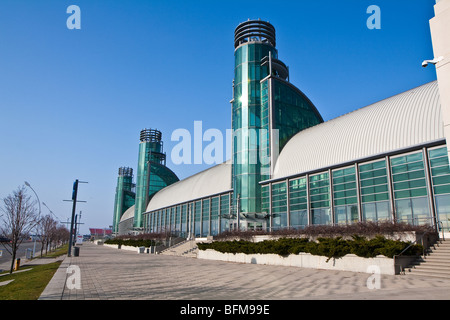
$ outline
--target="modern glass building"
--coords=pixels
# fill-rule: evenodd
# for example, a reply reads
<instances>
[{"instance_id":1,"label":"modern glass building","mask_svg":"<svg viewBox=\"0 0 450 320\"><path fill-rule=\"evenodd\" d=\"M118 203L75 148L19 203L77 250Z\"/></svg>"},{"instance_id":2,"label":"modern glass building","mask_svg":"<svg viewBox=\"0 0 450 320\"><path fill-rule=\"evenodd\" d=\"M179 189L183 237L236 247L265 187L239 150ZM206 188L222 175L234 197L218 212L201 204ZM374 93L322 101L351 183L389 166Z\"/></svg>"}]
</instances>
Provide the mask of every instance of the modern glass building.
<instances>
[{"instance_id":1,"label":"modern glass building","mask_svg":"<svg viewBox=\"0 0 450 320\"><path fill-rule=\"evenodd\" d=\"M162 134L159 130L151 129L143 129L140 134L138 165L136 191L136 198L134 220L134 228L137 229L142 228L142 215L146 210L147 205L156 192L173 183L179 180L175 174L170 169L166 167L166 156L163 152L163 147Z\"/></svg>"},{"instance_id":2,"label":"modern glass building","mask_svg":"<svg viewBox=\"0 0 450 320\"><path fill-rule=\"evenodd\" d=\"M270 218L269 229L288 228L301 228L307 225L324 224L345 224L361 221L403 221L413 224L439 225L448 230L450 214L450 174L446 150L437 82L432 82L303 131L290 140L280 155L271 179L262 182L262 187L266 196L264 210Z\"/></svg>"},{"instance_id":3,"label":"modern glass building","mask_svg":"<svg viewBox=\"0 0 450 320\"><path fill-rule=\"evenodd\" d=\"M117 186L113 220L113 232L117 234L129 233L133 233L142 231L142 222L143 214L146 210L148 203L157 192L179 180L177 176L166 166L166 155L163 151L163 144L161 131L154 129L145 129L140 131L140 139L137 172L137 179L136 184L132 184L133 172L132 168L120 168Z\"/></svg>"},{"instance_id":4,"label":"modern glass building","mask_svg":"<svg viewBox=\"0 0 450 320\"><path fill-rule=\"evenodd\" d=\"M330 225L349 224L361 221L403 221L413 224L427 224L450 231L450 172L438 83L434 81L325 122L311 101L289 81L289 68L278 59L274 27L268 22L254 20L245 22L236 27L234 40L235 68L231 106L233 136L232 159L183 180L172 183L153 193L139 190L141 209L129 208L123 215L119 224L120 234L139 226L146 233L174 232L187 238L213 236L223 231L235 229L250 230L261 229L269 231L285 228L303 228L309 225ZM142 156L140 163L142 173L149 158ZM158 153L158 147L144 147ZM149 201L141 201L148 194Z\"/></svg>"},{"instance_id":5,"label":"modern glass building","mask_svg":"<svg viewBox=\"0 0 450 320\"><path fill-rule=\"evenodd\" d=\"M118 228L119 222L124 212L135 204L135 185L133 182L133 169L128 167L119 168L117 183L115 199L114 211L113 222L113 227L112 231L114 234L118 233Z\"/></svg>"},{"instance_id":6,"label":"modern glass building","mask_svg":"<svg viewBox=\"0 0 450 320\"><path fill-rule=\"evenodd\" d=\"M236 28L234 41L235 51L235 75L233 83L232 116L233 142L232 182L233 194L233 205L235 212L244 214L251 228L262 228L264 223L261 213L261 187L259 182L269 178L271 169L276 160L278 154L293 135L304 129L323 122L322 118L313 104L302 92L289 82L289 71L287 67L278 57L276 46L275 28L269 23L261 20L250 20L241 24Z\"/></svg>"}]
</instances>

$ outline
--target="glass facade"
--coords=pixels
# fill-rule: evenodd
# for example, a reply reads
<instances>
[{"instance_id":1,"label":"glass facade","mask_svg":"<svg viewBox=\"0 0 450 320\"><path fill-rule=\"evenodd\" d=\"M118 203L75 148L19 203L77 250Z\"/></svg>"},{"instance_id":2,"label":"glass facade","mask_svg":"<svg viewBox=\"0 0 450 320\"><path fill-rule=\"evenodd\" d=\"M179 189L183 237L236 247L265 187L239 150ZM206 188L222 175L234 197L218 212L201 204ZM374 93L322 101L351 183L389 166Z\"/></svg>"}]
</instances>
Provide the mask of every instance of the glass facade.
<instances>
[{"instance_id":1,"label":"glass facade","mask_svg":"<svg viewBox=\"0 0 450 320\"><path fill-rule=\"evenodd\" d=\"M343 169L334 170L332 174L333 178L333 194L334 216L334 220L336 224L346 224L359 221L359 216L357 195L356 171L354 166Z\"/></svg>"},{"instance_id":2,"label":"glass facade","mask_svg":"<svg viewBox=\"0 0 450 320\"><path fill-rule=\"evenodd\" d=\"M158 233L169 232L182 237L188 237L189 234L196 237L204 237L216 235L229 229L230 213L230 202L231 192L194 201L187 203L180 204L146 213L143 215L144 227L144 232L149 233Z\"/></svg>"},{"instance_id":3,"label":"glass facade","mask_svg":"<svg viewBox=\"0 0 450 320\"><path fill-rule=\"evenodd\" d=\"M275 30L269 23L254 20L241 23L235 31L235 40L233 96L231 103L233 139L231 181L233 191L175 204L166 208L144 213L148 202L156 192L178 180L172 172L166 168L160 133L150 139L141 139L137 180L134 226L144 228L145 232L172 232L183 236L207 237L238 227L251 230L260 229L276 230L286 228L303 228L309 225L333 225L348 224L364 221L399 221L416 225L425 224L438 225L448 231L450 226L450 171L446 145L424 146L356 160L352 163L338 164L274 181L270 180L272 170L278 155L293 136L303 130L323 122L322 117L309 99L297 88L289 82L289 70L278 58L278 52L275 46Z\"/></svg>"},{"instance_id":4,"label":"glass facade","mask_svg":"<svg viewBox=\"0 0 450 320\"><path fill-rule=\"evenodd\" d=\"M330 183L328 171L327 172L309 176L309 198L311 213L312 224L331 224L330 195Z\"/></svg>"},{"instance_id":5,"label":"glass facade","mask_svg":"<svg viewBox=\"0 0 450 320\"><path fill-rule=\"evenodd\" d=\"M143 214L146 210L148 203L156 192L173 183L179 181L178 177L168 168L165 166L166 156L163 152L163 144L161 140L161 132L151 129L141 130L141 141L139 145L138 168L137 174L136 191L135 211L134 220L134 228L143 228Z\"/></svg>"},{"instance_id":6,"label":"glass facade","mask_svg":"<svg viewBox=\"0 0 450 320\"><path fill-rule=\"evenodd\" d=\"M448 231L450 228L450 177L449 160L447 154L447 147L437 147L439 148L430 149L428 152L432 183L433 186L432 191L434 196L436 215L441 227Z\"/></svg>"},{"instance_id":7,"label":"glass facade","mask_svg":"<svg viewBox=\"0 0 450 320\"><path fill-rule=\"evenodd\" d=\"M389 198L388 174L385 159L359 165L359 178L361 189L362 217L363 221L378 221L391 219L391 212Z\"/></svg>"},{"instance_id":8,"label":"glass facade","mask_svg":"<svg viewBox=\"0 0 450 320\"><path fill-rule=\"evenodd\" d=\"M283 228L302 228L308 225L348 224L362 221L382 221L391 220L417 225L426 224L436 226L448 231L450 226L450 170L446 146L424 148L411 152L382 157L374 160L357 162L343 167L297 177L287 177L284 181L265 182L262 186L262 203L263 213L267 213L272 219L268 227L272 230Z\"/></svg>"},{"instance_id":9,"label":"glass facade","mask_svg":"<svg viewBox=\"0 0 450 320\"><path fill-rule=\"evenodd\" d=\"M290 226L294 228L303 228L308 225L309 218L308 211L308 190L307 181L306 177L301 178L293 179L289 181L289 197L290 219Z\"/></svg>"},{"instance_id":10,"label":"glass facade","mask_svg":"<svg viewBox=\"0 0 450 320\"><path fill-rule=\"evenodd\" d=\"M396 220L403 221L413 224L430 224L431 214L428 200L426 174L423 155L423 151L419 151L405 155L394 157L390 159L396 214Z\"/></svg>"},{"instance_id":11,"label":"glass facade","mask_svg":"<svg viewBox=\"0 0 450 320\"><path fill-rule=\"evenodd\" d=\"M134 185L132 181L133 177L133 169L123 167L119 169L119 174L117 182L116 192L115 197L114 212L113 221L113 233L117 233L119 226L119 222L124 212L135 204L135 198Z\"/></svg>"},{"instance_id":12,"label":"glass facade","mask_svg":"<svg viewBox=\"0 0 450 320\"><path fill-rule=\"evenodd\" d=\"M237 46L235 52L235 72L233 86L232 115L233 143L233 153L232 186L234 190L233 207L241 213L257 214L263 213L262 200L262 190L259 183L270 178L270 172L277 155L292 136L304 129L322 122L322 118L310 101L296 88L286 80L289 73L287 67L278 58L278 52L275 47L274 33L270 40L254 37L254 29L250 32L247 40L244 32L247 22L237 28L239 36L236 40ZM251 21L252 25L267 25L267 23L258 21ZM259 220L255 225L262 225Z\"/></svg>"},{"instance_id":13,"label":"glass facade","mask_svg":"<svg viewBox=\"0 0 450 320\"><path fill-rule=\"evenodd\" d=\"M261 175L261 163L260 158L261 135L267 135L268 131L267 115L264 124L261 120L261 80L265 78L268 74L268 67L262 65L262 59L270 54L276 58L277 52L275 48L268 44L260 43L255 42L238 47L235 52L235 62L234 95L232 105L232 127L234 135L233 140L233 186L235 199L234 201L236 209L238 205L237 200L238 194L240 201L239 205L241 212L249 212L253 213L262 211L260 202L261 194L261 189L259 183L262 180Z\"/></svg>"},{"instance_id":14,"label":"glass facade","mask_svg":"<svg viewBox=\"0 0 450 320\"><path fill-rule=\"evenodd\" d=\"M286 182L282 182L280 183L272 184L271 202L272 204L272 229L275 230L287 227L288 223L287 222L287 201Z\"/></svg>"},{"instance_id":15,"label":"glass facade","mask_svg":"<svg viewBox=\"0 0 450 320\"><path fill-rule=\"evenodd\" d=\"M287 142L297 133L302 130L316 125L324 121L316 109L312 104L300 91L287 81L274 77L272 79L273 93L273 128L278 130L279 148L279 153L283 149Z\"/></svg>"}]
</instances>

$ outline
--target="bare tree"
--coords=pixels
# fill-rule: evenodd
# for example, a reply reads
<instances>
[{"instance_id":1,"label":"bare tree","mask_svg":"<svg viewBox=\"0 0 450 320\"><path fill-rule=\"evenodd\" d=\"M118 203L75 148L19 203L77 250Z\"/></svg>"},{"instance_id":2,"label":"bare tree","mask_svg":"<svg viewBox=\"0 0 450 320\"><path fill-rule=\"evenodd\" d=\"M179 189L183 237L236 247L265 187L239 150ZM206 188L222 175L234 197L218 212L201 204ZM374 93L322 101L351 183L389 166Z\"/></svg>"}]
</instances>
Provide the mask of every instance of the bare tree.
<instances>
[{"instance_id":1,"label":"bare tree","mask_svg":"<svg viewBox=\"0 0 450 320\"><path fill-rule=\"evenodd\" d=\"M61 245L69 241L70 236L70 232L69 231L65 226L59 225L56 229L55 235L55 239L56 245Z\"/></svg>"},{"instance_id":2,"label":"bare tree","mask_svg":"<svg viewBox=\"0 0 450 320\"><path fill-rule=\"evenodd\" d=\"M54 233L56 229L57 223L50 215L46 215L41 218L38 225L40 235L41 243L41 258L43 254L44 246L47 254L49 244L53 240L54 236Z\"/></svg>"},{"instance_id":3,"label":"bare tree","mask_svg":"<svg viewBox=\"0 0 450 320\"><path fill-rule=\"evenodd\" d=\"M21 186L10 195L2 199L2 205L0 208L1 216L0 231L0 236L6 237L11 239L10 243L2 242L6 250L12 255L12 259L10 273L13 272L14 263L18 249L23 240L28 238L32 229L35 227L39 217L39 213L36 209L36 202L31 200L31 197L27 195L25 186Z\"/></svg>"}]
</instances>

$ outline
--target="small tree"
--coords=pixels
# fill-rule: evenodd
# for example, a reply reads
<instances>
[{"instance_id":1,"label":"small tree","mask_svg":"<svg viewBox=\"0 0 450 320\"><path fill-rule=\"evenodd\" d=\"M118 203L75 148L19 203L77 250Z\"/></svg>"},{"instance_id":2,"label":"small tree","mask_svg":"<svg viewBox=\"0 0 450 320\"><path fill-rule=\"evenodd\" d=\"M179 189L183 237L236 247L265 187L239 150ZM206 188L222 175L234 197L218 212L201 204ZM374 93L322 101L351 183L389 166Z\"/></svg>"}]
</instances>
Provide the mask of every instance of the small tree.
<instances>
[{"instance_id":1,"label":"small tree","mask_svg":"<svg viewBox=\"0 0 450 320\"><path fill-rule=\"evenodd\" d=\"M47 215L42 217L39 221L38 226L41 236L41 256L42 258L44 247L46 252L47 253L51 241L53 240L57 225L57 221L56 221L49 215Z\"/></svg>"},{"instance_id":2,"label":"small tree","mask_svg":"<svg viewBox=\"0 0 450 320\"><path fill-rule=\"evenodd\" d=\"M36 209L36 202L31 200L31 197L27 195L25 186L21 186L10 195L2 199L0 210L2 214L0 224L0 236L10 238L12 242L2 242L6 250L11 254L12 258L10 273L13 273L14 263L18 249L23 240L28 238L32 229L33 229L38 221L39 215L38 211Z\"/></svg>"}]
</instances>

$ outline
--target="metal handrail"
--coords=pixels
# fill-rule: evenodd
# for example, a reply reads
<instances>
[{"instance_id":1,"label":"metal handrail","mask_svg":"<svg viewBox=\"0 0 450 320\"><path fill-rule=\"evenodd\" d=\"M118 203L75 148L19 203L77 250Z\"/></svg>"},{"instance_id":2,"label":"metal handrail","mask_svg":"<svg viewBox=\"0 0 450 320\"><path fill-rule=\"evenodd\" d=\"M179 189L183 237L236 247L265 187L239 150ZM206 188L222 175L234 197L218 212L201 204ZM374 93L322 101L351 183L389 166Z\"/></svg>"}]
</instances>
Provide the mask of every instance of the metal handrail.
<instances>
[{"instance_id":1,"label":"metal handrail","mask_svg":"<svg viewBox=\"0 0 450 320\"><path fill-rule=\"evenodd\" d=\"M400 257L403 253L407 251L409 248L418 243L419 240L421 240L423 249L422 256L425 257L425 247L423 243L423 240L424 236L429 232L425 232L419 237L421 238L417 239L414 241L397 255L395 255L393 256L394 262L394 267L396 264L396 258ZM400 271L404 273L404 267L403 269L400 265L401 270Z\"/></svg>"}]
</instances>

